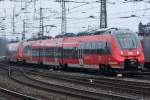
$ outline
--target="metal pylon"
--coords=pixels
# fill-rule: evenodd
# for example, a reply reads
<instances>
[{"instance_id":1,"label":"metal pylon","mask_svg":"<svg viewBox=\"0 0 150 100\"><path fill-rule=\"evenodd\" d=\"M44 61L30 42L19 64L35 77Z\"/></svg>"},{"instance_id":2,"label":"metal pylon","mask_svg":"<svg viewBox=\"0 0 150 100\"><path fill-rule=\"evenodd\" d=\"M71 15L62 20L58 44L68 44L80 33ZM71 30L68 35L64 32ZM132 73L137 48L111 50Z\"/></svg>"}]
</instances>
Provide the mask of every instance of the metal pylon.
<instances>
[{"instance_id":1,"label":"metal pylon","mask_svg":"<svg viewBox=\"0 0 150 100\"><path fill-rule=\"evenodd\" d=\"M107 13L106 4L106 0L100 0L100 7L101 5L100 10L100 28L107 28Z\"/></svg>"},{"instance_id":2,"label":"metal pylon","mask_svg":"<svg viewBox=\"0 0 150 100\"><path fill-rule=\"evenodd\" d=\"M66 13L65 0L61 0L62 10L62 16L61 29L61 33L64 34L65 34L67 30L66 25L67 22L66 17Z\"/></svg>"}]
</instances>

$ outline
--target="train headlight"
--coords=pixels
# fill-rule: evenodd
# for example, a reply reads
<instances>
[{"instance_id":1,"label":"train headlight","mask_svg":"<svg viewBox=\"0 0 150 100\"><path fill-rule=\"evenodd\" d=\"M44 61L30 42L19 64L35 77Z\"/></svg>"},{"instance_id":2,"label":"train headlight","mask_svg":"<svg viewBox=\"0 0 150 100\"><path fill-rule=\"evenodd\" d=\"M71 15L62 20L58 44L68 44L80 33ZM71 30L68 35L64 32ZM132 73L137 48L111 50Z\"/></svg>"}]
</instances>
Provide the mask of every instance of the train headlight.
<instances>
[{"instance_id":1,"label":"train headlight","mask_svg":"<svg viewBox=\"0 0 150 100\"><path fill-rule=\"evenodd\" d=\"M139 51L137 50L136 54L137 52L137 55L139 55Z\"/></svg>"},{"instance_id":2,"label":"train headlight","mask_svg":"<svg viewBox=\"0 0 150 100\"><path fill-rule=\"evenodd\" d=\"M123 51L121 51L121 55L123 55Z\"/></svg>"}]
</instances>

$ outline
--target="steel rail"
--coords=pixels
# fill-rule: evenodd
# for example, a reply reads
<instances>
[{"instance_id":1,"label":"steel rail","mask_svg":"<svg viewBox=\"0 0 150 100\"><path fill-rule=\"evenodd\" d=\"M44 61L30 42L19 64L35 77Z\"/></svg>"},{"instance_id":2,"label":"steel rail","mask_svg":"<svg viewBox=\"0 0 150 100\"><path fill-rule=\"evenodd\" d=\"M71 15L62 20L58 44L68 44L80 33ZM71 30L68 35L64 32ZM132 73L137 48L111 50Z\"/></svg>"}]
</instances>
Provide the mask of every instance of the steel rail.
<instances>
[{"instance_id":1,"label":"steel rail","mask_svg":"<svg viewBox=\"0 0 150 100\"><path fill-rule=\"evenodd\" d=\"M113 90L117 90L127 92L131 92L137 94L137 93L139 94L150 95L150 83L148 88L148 85L147 87L134 85L127 84L121 83L121 84L118 82L112 82L108 80L107 81L105 80L88 79L87 78L75 77L66 76L66 75L64 76L52 73L45 74L40 72L33 72L33 71L31 72L29 71L25 73L40 75L41 76L43 76L49 78L58 79L64 81L75 83L84 85L97 88L109 89L110 91L110 89Z\"/></svg>"},{"instance_id":2,"label":"steel rail","mask_svg":"<svg viewBox=\"0 0 150 100\"><path fill-rule=\"evenodd\" d=\"M18 92L12 91L2 87L0 87L0 91L9 95L21 98L24 100L41 100L38 98L34 97L23 94ZM8 69L4 67L0 67L1 68L9 72L9 69Z\"/></svg>"},{"instance_id":3,"label":"steel rail","mask_svg":"<svg viewBox=\"0 0 150 100\"><path fill-rule=\"evenodd\" d=\"M105 78L103 81L99 78L97 81L97 78L93 79L95 78L91 78L94 83L87 82L89 81L89 78L87 77L83 77L85 78L81 77L76 78L78 77L73 77L67 76L66 78L66 75L62 77L63 76L59 77L61 76L57 74L52 75L52 73L48 73L50 74L46 75L43 75L47 77L55 78L63 80L75 82L84 85L82 84L89 86L102 88L102 86L105 90L106 88L108 89L112 88L110 89L115 89L115 90L117 89L122 91L131 92L131 91L136 93L145 94L149 94L149 91L137 90L139 89L136 89L141 87L136 86L136 88L133 88L132 85L128 85L128 88L127 86L125 87L124 88L123 84L119 84L122 86L118 87L115 86L117 86L114 82L112 85L112 81L108 81L107 79L107 82ZM33 71L35 75L35 72L32 70L32 73L33 75ZM35 80L33 81L37 81L39 80ZM31 80L33 80L32 78ZM71 78L68 78L69 77ZM118 81L117 82L118 84Z\"/></svg>"},{"instance_id":4,"label":"steel rail","mask_svg":"<svg viewBox=\"0 0 150 100\"><path fill-rule=\"evenodd\" d=\"M16 92L10 90L0 87L0 91L9 95L21 98L24 100L40 100L40 99L30 96L26 95Z\"/></svg>"},{"instance_id":5,"label":"steel rail","mask_svg":"<svg viewBox=\"0 0 150 100\"><path fill-rule=\"evenodd\" d=\"M87 99L94 100L99 100L108 98L106 99L111 100L113 99L118 100L137 100L137 98L133 98L124 96L105 93L98 93L85 90L73 88L72 87L68 87L60 85L59 85L48 83L34 79L30 77L29 76L21 71L21 73L23 73L24 77L25 77L33 82L28 83L30 82L24 82L20 79L17 79L11 76L12 79L17 82L22 84L36 88L38 88L42 90L53 92L62 94L76 97ZM33 83L35 84L32 84Z\"/></svg>"}]
</instances>

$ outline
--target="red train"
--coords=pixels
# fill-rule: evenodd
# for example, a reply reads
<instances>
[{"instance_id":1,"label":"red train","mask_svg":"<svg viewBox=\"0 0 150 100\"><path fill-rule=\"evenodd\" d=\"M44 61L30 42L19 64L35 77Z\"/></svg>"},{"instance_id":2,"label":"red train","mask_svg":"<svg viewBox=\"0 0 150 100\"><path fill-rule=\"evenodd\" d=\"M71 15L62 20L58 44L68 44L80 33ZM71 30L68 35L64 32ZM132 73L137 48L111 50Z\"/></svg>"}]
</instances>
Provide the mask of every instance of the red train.
<instances>
[{"instance_id":1,"label":"red train","mask_svg":"<svg viewBox=\"0 0 150 100\"><path fill-rule=\"evenodd\" d=\"M13 43L8 44L8 57L7 57L9 61L18 61L26 63L43 64L49 65L53 65L57 67L59 66L62 68L72 67L89 68L98 69L101 71L113 72L132 71L136 71L143 68L144 58L144 57L142 49L141 44L136 34L128 29L109 28L111 29L107 29L104 31L98 30L85 36L85 33L82 37L80 33L80 35L71 37L53 38L44 40L28 41Z\"/></svg>"}]
</instances>

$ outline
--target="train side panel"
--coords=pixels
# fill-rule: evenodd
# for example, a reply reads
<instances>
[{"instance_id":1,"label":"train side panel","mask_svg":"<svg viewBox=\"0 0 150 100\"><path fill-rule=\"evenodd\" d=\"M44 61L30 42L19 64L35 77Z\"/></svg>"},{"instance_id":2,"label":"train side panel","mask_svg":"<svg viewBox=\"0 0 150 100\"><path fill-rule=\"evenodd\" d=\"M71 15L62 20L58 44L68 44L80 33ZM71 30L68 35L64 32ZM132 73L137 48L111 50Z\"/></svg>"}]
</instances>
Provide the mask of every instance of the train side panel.
<instances>
[{"instance_id":1,"label":"train side panel","mask_svg":"<svg viewBox=\"0 0 150 100\"><path fill-rule=\"evenodd\" d=\"M77 37L69 38L65 38L63 44L63 64L66 64L70 67L74 67L91 68L95 68L99 69L99 66L100 62L98 61L98 57L101 58L98 55L97 49L96 51L96 46L98 46L98 42L100 45L100 41L104 41L99 39L101 38L98 36L84 36L82 37ZM103 56L103 62L101 59L101 62L105 63L104 60L104 56L102 55L100 56ZM95 52L93 51L95 50Z\"/></svg>"}]
</instances>

